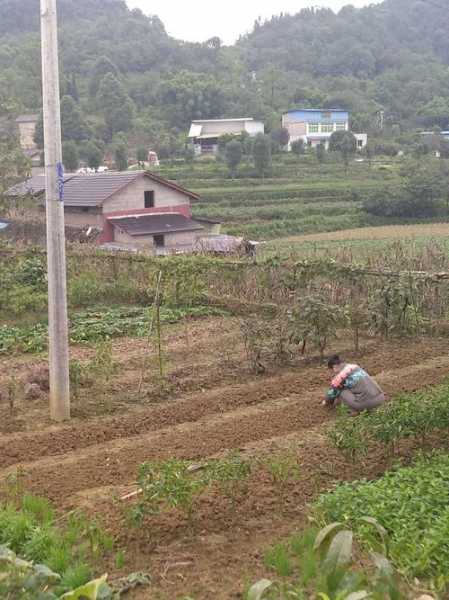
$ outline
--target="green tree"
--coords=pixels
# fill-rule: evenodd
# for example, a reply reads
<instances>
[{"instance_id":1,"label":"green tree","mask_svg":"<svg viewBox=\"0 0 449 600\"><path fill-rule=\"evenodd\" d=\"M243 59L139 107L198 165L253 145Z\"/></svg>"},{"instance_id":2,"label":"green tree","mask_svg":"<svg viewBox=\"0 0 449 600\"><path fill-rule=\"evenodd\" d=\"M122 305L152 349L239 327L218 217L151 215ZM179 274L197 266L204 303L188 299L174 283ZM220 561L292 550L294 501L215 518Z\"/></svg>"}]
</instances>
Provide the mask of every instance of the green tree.
<instances>
[{"instance_id":1,"label":"green tree","mask_svg":"<svg viewBox=\"0 0 449 600\"><path fill-rule=\"evenodd\" d=\"M62 137L63 141L69 141L71 140L79 142L85 140L88 136L88 130L79 107L71 96L65 95L61 101L61 117Z\"/></svg>"},{"instance_id":2,"label":"green tree","mask_svg":"<svg viewBox=\"0 0 449 600\"><path fill-rule=\"evenodd\" d=\"M336 131L330 136L329 149L332 152L339 152L345 165L345 171L347 172L349 165L350 158L357 152L357 141L354 135L348 131Z\"/></svg>"},{"instance_id":3,"label":"green tree","mask_svg":"<svg viewBox=\"0 0 449 600\"><path fill-rule=\"evenodd\" d=\"M220 117L226 111L227 98L223 84L210 75L198 74L182 71L161 86L159 103L164 107L166 116L172 126L179 128L187 127L193 119L204 119Z\"/></svg>"},{"instance_id":4,"label":"green tree","mask_svg":"<svg viewBox=\"0 0 449 600\"><path fill-rule=\"evenodd\" d=\"M272 165L271 144L271 138L267 135L259 134L254 138L253 151L253 155L254 163L258 176L263 177L271 170Z\"/></svg>"},{"instance_id":5,"label":"green tree","mask_svg":"<svg viewBox=\"0 0 449 600\"><path fill-rule=\"evenodd\" d=\"M243 149L242 144L238 141L231 141L227 143L225 150L225 155L226 161L232 177L234 178L236 175L237 168L240 163L242 159L243 153Z\"/></svg>"},{"instance_id":6,"label":"green tree","mask_svg":"<svg viewBox=\"0 0 449 600\"><path fill-rule=\"evenodd\" d=\"M289 143L290 139L290 135L288 129L284 128L274 130L271 134L271 136L274 142L278 145L280 149L284 149Z\"/></svg>"},{"instance_id":7,"label":"green tree","mask_svg":"<svg viewBox=\"0 0 449 600\"><path fill-rule=\"evenodd\" d=\"M114 151L116 168L120 171L125 171L128 167L128 151L126 145L123 143L119 143L115 148L115 153Z\"/></svg>"},{"instance_id":8,"label":"green tree","mask_svg":"<svg viewBox=\"0 0 449 600\"><path fill-rule=\"evenodd\" d=\"M294 140L291 144L291 149L293 153L299 157L299 156L303 155L305 151L304 142L302 139Z\"/></svg>"},{"instance_id":9,"label":"green tree","mask_svg":"<svg viewBox=\"0 0 449 600\"><path fill-rule=\"evenodd\" d=\"M146 148L144 147L139 147L137 150L137 159L139 166L144 167L146 162L147 162L148 156L148 152Z\"/></svg>"},{"instance_id":10,"label":"green tree","mask_svg":"<svg viewBox=\"0 0 449 600\"><path fill-rule=\"evenodd\" d=\"M133 122L134 109L133 104L126 91L124 86L113 74L109 73L101 81L97 95L98 104L103 114L108 134L109 142L115 133L122 132L127 132L131 129Z\"/></svg>"},{"instance_id":11,"label":"green tree","mask_svg":"<svg viewBox=\"0 0 449 600\"><path fill-rule=\"evenodd\" d=\"M101 165L103 160L103 153L99 146L98 142L90 141L86 147L86 156L88 167L97 171Z\"/></svg>"},{"instance_id":12,"label":"green tree","mask_svg":"<svg viewBox=\"0 0 449 600\"><path fill-rule=\"evenodd\" d=\"M316 156L318 161L320 165L325 162L326 154L326 149L324 144L323 143L319 143L316 147Z\"/></svg>"},{"instance_id":13,"label":"green tree","mask_svg":"<svg viewBox=\"0 0 449 600\"><path fill-rule=\"evenodd\" d=\"M91 71L91 78L89 84L89 93L92 97L96 97L97 93L98 93L100 84L102 80L106 75L111 74L116 78L119 78L119 71L117 67L108 57L104 56L100 56L95 63Z\"/></svg>"},{"instance_id":14,"label":"green tree","mask_svg":"<svg viewBox=\"0 0 449 600\"><path fill-rule=\"evenodd\" d=\"M75 172L79 166L79 154L77 146L74 141L68 141L63 143L63 162L65 169L71 172Z\"/></svg>"}]
</instances>

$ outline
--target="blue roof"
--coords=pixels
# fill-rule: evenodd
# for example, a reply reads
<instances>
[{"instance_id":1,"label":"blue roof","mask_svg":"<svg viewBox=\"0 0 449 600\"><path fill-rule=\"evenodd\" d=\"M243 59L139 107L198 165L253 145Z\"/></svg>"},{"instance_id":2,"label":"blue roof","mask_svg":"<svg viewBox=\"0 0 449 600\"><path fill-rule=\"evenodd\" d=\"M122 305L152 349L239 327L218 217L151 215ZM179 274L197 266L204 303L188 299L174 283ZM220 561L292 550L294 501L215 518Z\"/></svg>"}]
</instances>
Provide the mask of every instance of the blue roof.
<instances>
[{"instance_id":1,"label":"blue roof","mask_svg":"<svg viewBox=\"0 0 449 600\"><path fill-rule=\"evenodd\" d=\"M306 109L299 108L295 109L291 109L285 112L287 113L304 112L313 112L311 113L320 112L337 112L347 113L348 111L344 109L324 108L326 109Z\"/></svg>"},{"instance_id":2,"label":"blue roof","mask_svg":"<svg viewBox=\"0 0 449 600\"><path fill-rule=\"evenodd\" d=\"M300 123L306 122L307 123L324 123L340 121L349 121L349 112L341 109L298 109L289 111L284 115L288 115L288 121Z\"/></svg>"}]
</instances>

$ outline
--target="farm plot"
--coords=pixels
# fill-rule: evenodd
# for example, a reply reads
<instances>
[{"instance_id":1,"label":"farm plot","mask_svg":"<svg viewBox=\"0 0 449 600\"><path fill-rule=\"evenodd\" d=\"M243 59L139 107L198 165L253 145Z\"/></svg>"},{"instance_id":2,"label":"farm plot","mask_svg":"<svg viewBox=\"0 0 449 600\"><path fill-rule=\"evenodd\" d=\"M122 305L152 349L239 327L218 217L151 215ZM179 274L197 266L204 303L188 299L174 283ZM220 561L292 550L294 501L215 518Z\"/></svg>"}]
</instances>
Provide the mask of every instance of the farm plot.
<instances>
[{"instance_id":1,"label":"farm plot","mask_svg":"<svg viewBox=\"0 0 449 600\"><path fill-rule=\"evenodd\" d=\"M81 511L99 523L114 543L114 552L105 552L95 574L109 573L112 579L140 570L150 575L150 586L133 591L129 598L217 600L244 598L245 587L265 574L263 551L301 529L310 514L309 504L339 481L379 477L391 463L392 458L372 435L368 461L363 452L346 455L333 445L327 431L335 416L320 404L329 374L319 361L320 350L341 352L349 359L358 361L373 374L392 399L445 381L449 368L446 339L435 324L445 309L445 282L412 283L397 277L385 287L385 302L392 310L379 325L369 317L379 312L379 278L332 263L257 264L175 260L162 263L170 276L163 288L168 302L178 297L180 305L195 307L197 302L221 300L221 314L192 315L162 326L160 355L152 340L139 337L135 330L92 345L72 345L74 418L70 424L56 426L48 421L45 357L29 352L3 355L0 385L5 392L0 408L0 480L6 488L13 481L17 488L50 499L62 517ZM127 267L111 264L118 277L130 271L134 282L146 280L150 305L155 263L134 261ZM325 315L355 306L362 294L368 299L362 321L357 317L335 328ZM395 445L394 460L411 458L422 440L410 436ZM325 317L311 333L294 309L298 303L313 323L316 313ZM431 431L426 442L433 447L445 447L446 435ZM22 382L40 388L37 397L23 395ZM98 285L106 285L107 269L103 266L98 275ZM329 347L323 347L322 335L329 336ZM290 328L299 336L290 340Z\"/></svg>"},{"instance_id":2,"label":"farm plot","mask_svg":"<svg viewBox=\"0 0 449 600\"><path fill-rule=\"evenodd\" d=\"M122 408L120 415L101 418L78 417L72 425L57 427L43 423L39 431L10 433L1 437L1 477L5 479L19 469L27 491L50 498L63 512L81 507L100 520L107 531L116 537L116 544L125 551L127 561L118 574L143 569L152 575L152 597L177 598L190 593L195 599L239 597L242 580L252 581L261 572L260 549L293 532L303 523L307 513L306 504L336 481L366 475L366 465L351 463L329 445L324 434L331 415L319 404L327 376L322 367L313 364L256 377L235 366L223 365L216 348L233 349L237 360L244 357L236 348L236 331L229 325L225 334L222 319L211 319L203 332L195 330L196 343L191 348L210 356L208 363L193 361L187 350L178 351L180 332L174 333L170 346L178 353L175 362L186 373L186 362L214 376L207 386L198 391L180 392L168 402ZM276 471L262 466L251 473L236 507L232 499L213 488L194 505L193 531L180 510L172 510L147 520L143 528L126 525L135 502L118 500L135 490L139 465L147 461L177 459L197 462L214 457L227 457L230 450L239 450L243 457L260 461L278 456L282 465L286 454L293 452L299 478L287 476L280 498ZM363 362L390 394L413 390L444 380L449 368L445 340L421 340L419 345L403 348L401 344L389 343L367 346ZM382 472L386 463L380 452L370 468L373 476ZM132 355L123 361L117 381L125 379L133 359ZM17 358L9 361L9 367L19 370L29 367ZM125 342L116 341L113 354L123 354ZM36 418L44 413L44 402L34 407ZM23 429L23 421L12 428ZM115 569L113 565L104 565L106 570ZM9 418L4 412L2 422Z\"/></svg>"}]
</instances>

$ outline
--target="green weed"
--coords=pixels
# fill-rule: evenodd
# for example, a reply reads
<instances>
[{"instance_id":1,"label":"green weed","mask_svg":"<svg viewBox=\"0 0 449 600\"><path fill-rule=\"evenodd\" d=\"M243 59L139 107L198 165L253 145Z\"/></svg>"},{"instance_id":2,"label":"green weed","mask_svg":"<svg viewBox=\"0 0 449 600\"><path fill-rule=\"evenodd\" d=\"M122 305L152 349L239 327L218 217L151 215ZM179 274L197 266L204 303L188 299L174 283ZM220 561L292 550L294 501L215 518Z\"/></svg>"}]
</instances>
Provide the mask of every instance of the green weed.
<instances>
[{"instance_id":1,"label":"green weed","mask_svg":"<svg viewBox=\"0 0 449 600\"><path fill-rule=\"evenodd\" d=\"M89 581L93 564L101 554L112 552L113 540L102 531L98 526L81 515L72 515L64 525L59 525L53 508L47 500L26 494L19 498L15 498L15 504L0 505L0 544L7 547L18 555L28 560L45 565L61 577L56 587L62 592L79 586Z\"/></svg>"},{"instance_id":2,"label":"green weed","mask_svg":"<svg viewBox=\"0 0 449 600\"><path fill-rule=\"evenodd\" d=\"M264 562L267 567L274 570L279 577L289 577L293 572L290 556L287 549L284 545L280 544L275 546L266 553L264 558Z\"/></svg>"}]
</instances>

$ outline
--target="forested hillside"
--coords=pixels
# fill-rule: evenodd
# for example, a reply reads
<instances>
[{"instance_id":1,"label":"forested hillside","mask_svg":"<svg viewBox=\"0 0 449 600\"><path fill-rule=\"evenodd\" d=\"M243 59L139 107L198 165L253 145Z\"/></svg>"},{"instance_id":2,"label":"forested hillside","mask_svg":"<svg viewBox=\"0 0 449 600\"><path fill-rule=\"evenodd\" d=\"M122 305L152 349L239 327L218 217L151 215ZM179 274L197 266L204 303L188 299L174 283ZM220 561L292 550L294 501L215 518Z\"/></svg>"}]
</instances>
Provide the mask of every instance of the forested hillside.
<instances>
[{"instance_id":1,"label":"forested hillside","mask_svg":"<svg viewBox=\"0 0 449 600\"><path fill-rule=\"evenodd\" d=\"M281 111L298 105L348 108L352 112L354 129L376 132L379 110L385 111L385 124L398 133L419 127L449 127L449 9L442 0L390 0L362 9L347 7L336 14L329 10L306 9L295 15L281 15L267 22L256 22L252 33L244 37L233 47L223 47L218 38L195 44L182 42L168 36L159 18L146 16L138 10L130 11L122 0L59 0L64 137L84 148L90 139L98 144L125 143L134 147L151 145L163 155L181 151L190 119L241 115L263 118L269 130L278 127ZM40 82L39 0L0 0L0 110L11 118L24 111L39 111L41 105Z\"/></svg>"}]
</instances>

